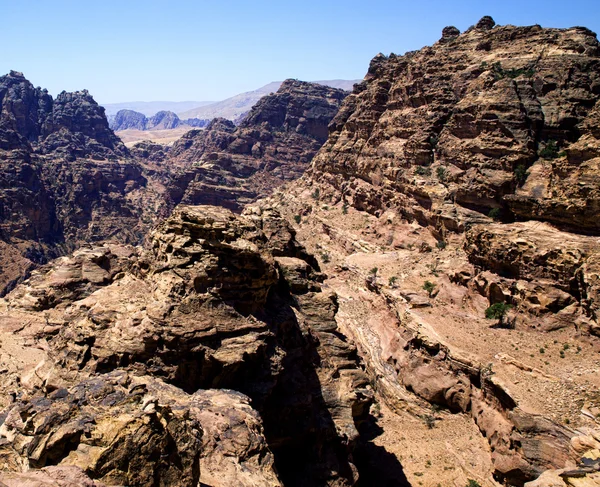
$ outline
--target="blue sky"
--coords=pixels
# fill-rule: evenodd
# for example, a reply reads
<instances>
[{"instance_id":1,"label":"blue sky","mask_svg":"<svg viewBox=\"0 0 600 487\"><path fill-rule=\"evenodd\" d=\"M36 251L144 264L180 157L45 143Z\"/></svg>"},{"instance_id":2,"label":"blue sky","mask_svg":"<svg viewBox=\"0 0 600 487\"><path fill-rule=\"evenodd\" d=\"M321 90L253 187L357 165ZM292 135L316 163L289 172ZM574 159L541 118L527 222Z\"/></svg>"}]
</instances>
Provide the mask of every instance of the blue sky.
<instances>
[{"instance_id":1,"label":"blue sky","mask_svg":"<svg viewBox=\"0 0 600 487\"><path fill-rule=\"evenodd\" d=\"M548 27L586 26L596 32L600 31L600 1L512 0L499 1L303 0L290 1L184 0L163 1L145 0L0 0L0 47L0 75L12 69L22 71L34 85L48 88L51 94L87 88L99 102L217 100L259 87L271 81L293 78L308 80L363 78L372 57L379 52L399 54L435 43L445 25L454 25L463 31L484 15L492 15L498 24L530 25L538 23Z\"/></svg>"}]
</instances>

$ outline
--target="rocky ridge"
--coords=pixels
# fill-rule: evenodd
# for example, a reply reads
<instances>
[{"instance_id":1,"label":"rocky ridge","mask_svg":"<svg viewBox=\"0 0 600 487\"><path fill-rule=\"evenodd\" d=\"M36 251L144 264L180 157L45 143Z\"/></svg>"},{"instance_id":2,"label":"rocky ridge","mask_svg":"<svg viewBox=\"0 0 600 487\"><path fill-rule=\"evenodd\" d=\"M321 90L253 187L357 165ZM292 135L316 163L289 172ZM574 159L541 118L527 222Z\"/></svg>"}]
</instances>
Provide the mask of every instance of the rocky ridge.
<instances>
[{"instance_id":1,"label":"rocky ridge","mask_svg":"<svg viewBox=\"0 0 600 487\"><path fill-rule=\"evenodd\" d=\"M424 418L430 429L443 428L450 415L466 413L489 443L490 470L474 472L464 464L460 475L429 464L431 477L421 479L417 459L409 461L409 480L463 484L474 477L483 485L523 485L548 470L575 468L580 460L573 447L578 432L597 427L599 384L594 373L598 366L597 268L598 230L598 142L594 134L600 95L600 46L594 34L585 28L553 29L496 25L488 16L464 33L447 27L436 45L403 55L375 56L363 83L357 85L330 125L329 137L302 179L259 205L263 208L275 208L295 222L299 240L316 255L329 278L324 282L341 296L338 322L341 331L356 343L377 393L394 418ZM445 450L432 433L422 433L432 440L421 452ZM594 485L593 468L585 476L585 485ZM560 483L535 485L574 485L565 474ZM383 416L382 421L401 425L401 420ZM457 450L475 447L473 440Z\"/></svg>"},{"instance_id":2,"label":"rocky ridge","mask_svg":"<svg viewBox=\"0 0 600 487\"><path fill-rule=\"evenodd\" d=\"M0 393L0 483L29 476L86 475L89 483L140 485L248 485L354 485L358 476L349 456L359 436L355 425L366 419L373 394L353 348L338 331L335 323L336 295L322 289L317 265L295 240L293 232L276 213L249 209L243 218L216 207L181 207L153 232L151 249L145 251L116 244L85 248L40 270L0 301L3 381Z\"/></svg>"},{"instance_id":3,"label":"rocky ridge","mask_svg":"<svg viewBox=\"0 0 600 487\"><path fill-rule=\"evenodd\" d=\"M136 199L145 200L145 194L152 193L139 163L131 158L126 148L108 126L103 110L86 91L59 94L55 100L44 90L35 87L21 74L14 71L0 79L0 245L4 250L0 273L0 292L27 273L32 267L48 259L74 249L83 242L113 238L131 242L139 241L152 217L148 215L145 223L139 220L146 211L136 203ZM149 204L148 210L153 211L155 205Z\"/></svg>"},{"instance_id":4,"label":"rocky ridge","mask_svg":"<svg viewBox=\"0 0 600 487\"><path fill-rule=\"evenodd\" d=\"M198 128L205 127L210 121L205 119L192 118L181 120L174 112L168 111L160 111L150 117L148 117L141 113L131 110L125 109L117 112L110 121L110 128L115 131L120 131L132 129L144 131L147 130L168 130L183 126L196 127Z\"/></svg>"},{"instance_id":5,"label":"rocky ridge","mask_svg":"<svg viewBox=\"0 0 600 487\"><path fill-rule=\"evenodd\" d=\"M173 177L173 182L170 187L173 204L217 204L239 212L243 206L271 193L273 189L285 182L301 176L315 154L327 138L329 124L347 93L341 90L296 80L286 80L276 93L264 97L254 107L237 128L230 120L215 119L203 130L190 131L174 144L169 154L169 164L181 168Z\"/></svg>"}]
</instances>

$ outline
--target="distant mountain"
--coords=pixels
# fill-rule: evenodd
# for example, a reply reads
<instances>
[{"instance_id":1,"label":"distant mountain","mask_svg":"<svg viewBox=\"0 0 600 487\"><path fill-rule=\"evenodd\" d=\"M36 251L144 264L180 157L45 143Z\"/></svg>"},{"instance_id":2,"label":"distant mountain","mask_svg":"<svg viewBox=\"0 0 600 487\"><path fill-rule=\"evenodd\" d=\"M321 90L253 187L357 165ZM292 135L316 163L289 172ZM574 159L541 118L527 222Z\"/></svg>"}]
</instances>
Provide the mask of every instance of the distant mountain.
<instances>
[{"instance_id":1,"label":"distant mountain","mask_svg":"<svg viewBox=\"0 0 600 487\"><path fill-rule=\"evenodd\" d=\"M150 130L169 130L177 128L181 126L196 127L203 127L207 125L210 120L192 119L181 120L174 112L168 111L160 111L151 117L148 117L142 113L125 109L118 112L110 118L109 124L111 129L115 131L131 130L132 129L141 131Z\"/></svg>"},{"instance_id":2,"label":"distant mountain","mask_svg":"<svg viewBox=\"0 0 600 487\"><path fill-rule=\"evenodd\" d=\"M264 96L277 91L283 82L277 81L268 84L256 90L239 94L219 102L201 106L178 113L181 119L190 118L208 119L219 118L224 118L238 121ZM341 80L326 80L314 81L313 83L319 84L348 91L352 90L353 85L362 80Z\"/></svg>"},{"instance_id":3,"label":"distant mountain","mask_svg":"<svg viewBox=\"0 0 600 487\"><path fill-rule=\"evenodd\" d=\"M215 103L214 101L183 101L179 102L167 101L153 101L149 102L133 101L134 102L112 103L107 103L101 104L105 109L106 115L109 120L121 110L130 110L141 113L146 116L150 117L161 111L169 111L177 113Z\"/></svg>"}]
</instances>

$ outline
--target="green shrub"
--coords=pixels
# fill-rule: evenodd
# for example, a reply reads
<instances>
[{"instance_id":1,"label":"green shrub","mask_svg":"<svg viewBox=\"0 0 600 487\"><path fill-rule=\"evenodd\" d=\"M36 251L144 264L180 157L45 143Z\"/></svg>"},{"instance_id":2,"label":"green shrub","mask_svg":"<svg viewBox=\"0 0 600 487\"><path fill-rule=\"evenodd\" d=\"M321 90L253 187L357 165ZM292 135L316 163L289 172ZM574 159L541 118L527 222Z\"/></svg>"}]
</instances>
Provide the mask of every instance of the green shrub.
<instances>
[{"instance_id":1,"label":"green shrub","mask_svg":"<svg viewBox=\"0 0 600 487\"><path fill-rule=\"evenodd\" d=\"M429 281L425 281L423 288L428 294L430 298L431 298L435 289L435 284Z\"/></svg>"},{"instance_id":2,"label":"green shrub","mask_svg":"<svg viewBox=\"0 0 600 487\"><path fill-rule=\"evenodd\" d=\"M348 205L346 204L344 204L342 208L342 212L345 216L348 212Z\"/></svg>"},{"instance_id":3,"label":"green shrub","mask_svg":"<svg viewBox=\"0 0 600 487\"><path fill-rule=\"evenodd\" d=\"M438 179L443 182L446 181L447 176L447 172L446 168L442 167L438 167L436 170L436 174Z\"/></svg>"},{"instance_id":4,"label":"green shrub","mask_svg":"<svg viewBox=\"0 0 600 487\"><path fill-rule=\"evenodd\" d=\"M389 281L389 286L394 287L396 283L397 279L397 277L396 276L392 276L391 278L390 276L388 283Z\"/></svg>"},{"instance_id":5,"label":"green shrub","mask_svg":"<svg viewBox=\"0 0 600 487\"><path fill-rule=\"evenodd\" d=\"M430 176L431 174L431 168L423 166L417 166L415 169L415 174L423 176Z\"/></svg>"},{"instance_id":6,"label":"green shrub","mask_svg":"<svg viewBox=\"0 0 600 487\"><path fill-rule=\"evenodd\" d=\"M318 200L320 196L320 189L318 188L316 188L311 195L313 199Z\"/></svg>"},{"instance_id":7,"label":"green shrub","mask_svg":"<svg viewBox=\"0 0 600 487\"><path fill-rule=\"evenodd\" d=\"M495 220L497 220L500 216L500 209L498 208L493 208L489 211L488 216L491 218Z\"/></svg>"},{"instance_id":8,"label":"green shrub","mask_svg":"<svg viewBox=\"0 0 600 487\"><path fill-rule=\"evenodd\" d=\"M377 267L373 267L370 271L370 274L375 276L378 272L378 268Z\"/></svg>"},{"instance_id":9,"label":"green shrub","mask_svg":"<svg viewBox=\"0 0 600 487\"><path fill-rule=\"evenodd\" d=\"M295 215L294 218L295 221L298 225L301 221L301 216L299 215Z\"/></svg>"},{"instance_id":10,"label":"green shrub","mask_svg":"<svg viewBox=\"0 0 600 487\"><path fill-rule=\"evenodd\" d=\"M446 249L447 243L443 240L441 240L437 242L436 245L438 249L443 250L445 247Z\"/></svg>"},{"instance_id":11,"label":"green shrub","mask_svg":"<svg viewBox=\"0 0 600 487\"><path fill-rule=\"evenodd\" d=\"M514 175L517 182L520 186L524 184L527 177L527 169L524 164L520 164L515 167L514 171Z\"/></svg>"},{"instance_id":12,"label":"green shrub","mask_svg":"<svg viewBox=\"0 0 600 487\"><path fill-rule=\"evenodd\" d=\"M488 307L485 311L485 317L488 319L501 319L511 307L511 305L504 303L496 303Z\"/></svg>"},{"instance_id":13,"label":"green shrub","mask_svg":"<svg viewBox=\"0 0 600 487\"><path fill-rule=\"evenodd\" d=\"M472 479L468 479L468 482L465 487L481 487L481 485L476 481Z\"/></svg>"},{"instance_id":14,"label":"green shrub","mask_svg":"<svg viewBox=\"0 0 600 487\"><path fill-rule=\"evenodd\" d=\"M539 156L545 159L554 159L559 156L559 152L557 143L555 140L549 139L543 149L541 149L538 153Z\"/></svg>"}]
</instances>

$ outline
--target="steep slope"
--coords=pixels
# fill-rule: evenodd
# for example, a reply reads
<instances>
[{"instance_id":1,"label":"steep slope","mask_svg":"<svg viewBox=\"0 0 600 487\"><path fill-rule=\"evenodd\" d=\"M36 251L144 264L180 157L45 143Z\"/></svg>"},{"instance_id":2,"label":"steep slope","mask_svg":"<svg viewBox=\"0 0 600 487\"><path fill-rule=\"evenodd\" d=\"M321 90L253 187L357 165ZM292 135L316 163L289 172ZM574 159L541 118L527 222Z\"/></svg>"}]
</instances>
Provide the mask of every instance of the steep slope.
<instances>
[{"instance_id":1,"label":"steep slope","mask_svg":"<svg viewBox=\"0 0 600 487\"><path fill-rule=\"evenodd\" d=\"M98 106L88 92L62 93L54 100L43 90L34 87L21 73L13 72L0 78L0 241L4 251L0 273L0 292L13 281L21 277L33 265L71 249L84 242L112 238L133 242L139 240L146 227L140 220L143 210L137 205L135 198L145 198L147 182L140 165L131 159L126 148L108 126L102 107Z\"/></svg>"},{"instance_id":2,"label":"steep slope","mask_svg":"<svg viewBox=\"0 0 600 487\"><path fill-rule=\"evenodd\" d=\"M357 474L350 459L359 435L355 425L366 418L372 394L353 348L335 326L336 296L321 288L319 271L313 267L314 260L298 245L288 225L274 212L237 217L220 207L181 207L154 231L148 251L115 244L83 249L42 269L0 301L0 358L4 372L0 395L0 482L9 483L27 469L29 478L83 472L93 480L111 485L150 486L262 486L297 485L354 486Z\"/></svg>"},{"instance_id":3,"label":"steep slope","mask_svg":"<svg viewBox=\"0 0 600 487\"><path fill-rule=\"evenodd\" d=\"M238 212L246 204L266 195L282 183L300 177L319 148L327 138L327 128L347 93L341 90L294 80L286 80L277 92L260 100L239 127L224 119L214 119L205 130L190 131L174 144L169 154L167 165L180 168L172 177L173 181L170 187L173 203L222 205Z\"/></svg>"},{"instance_id":4,"label":"steep slope","mask_svg":"<svg viewBox=\"0 0 600 487\"><path fill-rule=\"evenodd\" d=\"M576 477L593 485L596 466L574 469L582 453L599 445L590 435L600 416L600 388L597 354L600 350L597 301L599 232L598 109L600 105L600 46L594 34L585 28L558 29L498 26L487 16L463 34L449 26L435 45L400 56L375 56L364 80L346 100L330 126L330 135L305 176L259 206L264 209L276 208L296 223L298 239L317 255L329 278L324 282L341 296L338 327L356 343L382 404L384 432L378 445L403 459L409 481L434 485L465 485L470 478L484 485L523 485L548 469L568 469L551 471L538 486L577 485ZM458 435L454 426L458 420L475 424L489 444L487 453L473 436ZM415 426L415 418L424 418L417 444L393 439ZM472 456L487 456L493 463L473 462Z\"/></svg>"}]
</instances>

